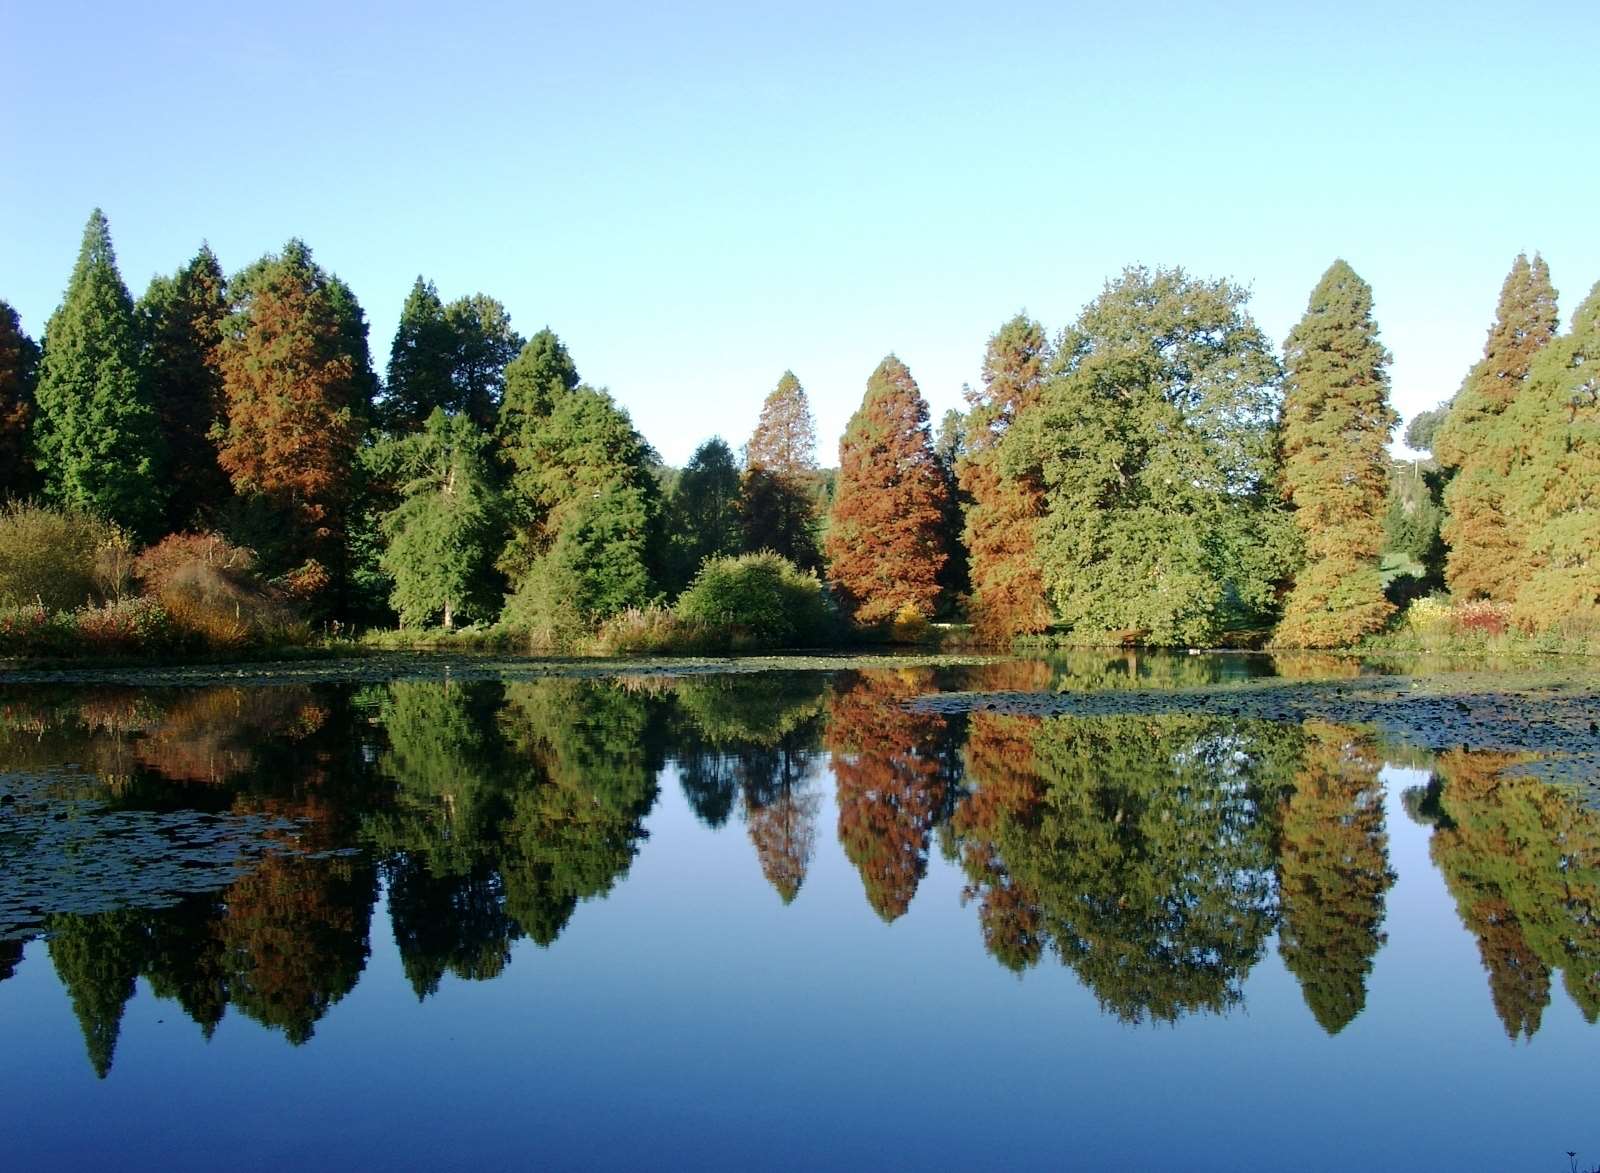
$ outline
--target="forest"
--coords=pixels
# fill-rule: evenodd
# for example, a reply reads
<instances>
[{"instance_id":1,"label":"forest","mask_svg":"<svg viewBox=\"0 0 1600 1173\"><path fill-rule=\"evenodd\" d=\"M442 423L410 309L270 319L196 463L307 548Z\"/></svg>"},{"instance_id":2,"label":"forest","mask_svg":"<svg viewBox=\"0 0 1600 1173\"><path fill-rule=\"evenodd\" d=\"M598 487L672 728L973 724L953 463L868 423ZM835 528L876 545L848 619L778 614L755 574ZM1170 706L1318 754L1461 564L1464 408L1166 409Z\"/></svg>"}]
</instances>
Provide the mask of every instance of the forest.
<instances>
[{"instance_id":1,"label":"forest","mask_svg":"<svg viewBox=\"0 0 1600 1173\"><path fill-rule=\"evenodd\" d=\"M832 467L822 467L805 387L784 370L740 450L712 435L681 469L668 468L609 392L583 382L574 356L548 326L524 338L504 304L481 292L448 300L419 275L378 376L357 296L298 239L229 276L208 246L135 300L119 274L107 218L95 210L59 306L36 342L0 300L0 656L223 653L358 637L379 646L494 646L539 652L694 652L953 639L995 647L1024 642L1149 646L1428 647L1474 639L1593 651L1600 636L1600 283L1579 303L1563 333L1546 262L1518 255L1502 287L1482 351L1449 401L1411 421L1404 437L1427 461L1391 458L1396 416L1370 286L1342 259L1323 273L1280 351L1252 319L1244 286L1164 267L1124 269L1059 333L1020 313L989 336L979 385L935 426L913 373L891 353L869 375Z\"/></svg>"}]
</instances>

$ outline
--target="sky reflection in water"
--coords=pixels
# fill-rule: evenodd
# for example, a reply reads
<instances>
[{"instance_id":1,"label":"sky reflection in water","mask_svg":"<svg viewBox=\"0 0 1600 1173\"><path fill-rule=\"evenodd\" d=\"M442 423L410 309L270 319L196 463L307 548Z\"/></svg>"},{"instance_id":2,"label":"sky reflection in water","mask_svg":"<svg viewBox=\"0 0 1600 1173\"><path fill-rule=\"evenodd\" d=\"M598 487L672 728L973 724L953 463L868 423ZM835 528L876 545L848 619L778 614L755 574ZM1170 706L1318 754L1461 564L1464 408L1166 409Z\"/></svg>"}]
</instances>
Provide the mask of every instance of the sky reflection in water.
<instances>
[{"instance_id":1,"label":"sky reflection in water","mask_svg":"<svg viewBox=\"0 0 1600 1173\"><path fill-rule=\"evenodd\" d=\"M920 669L611 682L560 680L187 690L7 688L0 703L0 1030L5 1151L21 1166L85 1166L110 1153L124 1168L307 1163L972 1167L1008 1164L1228 1168L1563 1168L1567 1148L1600 1162L1589 1071L1600 992L1600 815L1485 754L1423 755L1348 726L1160 715L1084 718L914 713L901 702L936 688L1033 689L1260 672L1263 660L1079 657L957 671ZM130 885L115 849L128 837L150 864ZM241 861L231 878L217 875L219 849Z\"/></svg>"}]
</instances>

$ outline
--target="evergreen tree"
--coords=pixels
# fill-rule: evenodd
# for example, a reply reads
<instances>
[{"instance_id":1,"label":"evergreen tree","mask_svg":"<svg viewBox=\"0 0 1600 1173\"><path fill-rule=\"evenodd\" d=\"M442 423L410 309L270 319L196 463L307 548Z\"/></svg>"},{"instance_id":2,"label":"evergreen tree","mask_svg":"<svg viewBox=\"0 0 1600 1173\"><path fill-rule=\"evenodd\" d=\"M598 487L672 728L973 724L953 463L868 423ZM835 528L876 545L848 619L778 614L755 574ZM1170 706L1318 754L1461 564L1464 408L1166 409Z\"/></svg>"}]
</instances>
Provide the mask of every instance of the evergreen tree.
<instances>
[{"instance_id":1,"label":"evergreen tree","mask_svg":"<svg viewBox=\"0 0 1600 1173\"><path fill-rule=\"evenodd\" d=\"M1286 376L1281 428L1283 491L1304 544L1305 561L1295 578L1275 639L1301 648L1342 646L1380 629L1393 608L1384 596L1378 558L1385 544L1382 520L1389 486L1388 438L1399 418L1389 405L1387 368L1390 357L1377 338L1370 287L1342 260L1336 260L1312 293L1307 311L1285 342Z\"/></svg>"},{"instance_id":2,"label":"evergreen tree","mask_svg":"<svg viewBox=\"0 0 1600 1173\"><path fill-rule=\"evenodd\" d=\"M971 584L968 551L963 539L964 516L971 499L960 488L958 466L967 453L967 418L960 410L951 407L942 417L934 440L934 454L945 489L945 506L940 525L942 545L949 555L940 572L939 581L943 603L953 608L969 595Z\"/></svg>"},{"instance_id":3,"label":"evergreen tree","mask_svg":"<svg viewBox=\"0 0 1600 1173\"><path fill-rule=\"evenodd\" d=\"M490 618L498 608L500 587L491 569L500 535L498 502L488 476L484 453L488 439L467 416L449 416L436 407L421 432L381 444L379 459L399 476L401 503L383 519L382 528L389 541L381 563L395 582L390 601L405 626L422 626L438 615L447 631L462 612L477 618Z\"/></svg>"},{"instance_id":4,"label":"evergreen tree","mask_svg":"<svg viewBox=\"0 0 1600 1173\"><path fill-rule=\"evenodd\" d=\"M121 910L89 915L61 914L50 917L48 950L58 976L69 995L84 1038L89 1061L99 1079L107 1077L113 1061L125 1005L134 996L136 979L143 959L144 943L135 912Z\"/></svg>"},{"instance_id":5,"label":"evergreen tree","mask_svg":"<svg viewBox=\"0 0 1600 1173\"><path fill-rule=\"evenodd\" d=\"M516 463L508 494L514 535L499 563L518 588L506 614L509 620L532 631L540 642L560 643L580 629L628 607L644 605L654 597L652 572L659 546L660 488L651 466L652 453L627 416L605 392L582 386L561 393L546 419L524 416L521 444L511 450Z\"/></svg>"},{"instance_id":6,"label":"evergreen tree","mask_svg":"<svg viewBox=\"0 0 1600 1173\"><path fill-rule=\"evenodd\" d=\"M668 508L667 536L668 590L673 596L685 589L705 559L739 552L741 537L738 512L740 480L739 471L732 449L718 436L705 441L695 452L676 483Z\"/></svg>"},{"instance_id":7,"label":"evergreen tree","mask_svg":"<svg viewBox=\"0 0 1600 1173\"><path fill-rule=\"evenodd\" d=\"M1413 450L1432 454L1438 431L1449 414L1450 406L1446 403L1416 414L1408 424L1403 434L1404 443Z\"/></svg>"},{"instance_id":8,"label":"evergreen tree","mask_svg":"<svg viewBox=\"0 0 1600 1173\"><path fill-rule=\"evenodd\" d=\"M31 451L30 426L34 412L34 391L39 349L21 327L20 318L9 304L0 300L0 498L25 496L32 491L36 483Z\"/></svg>"},{"instance_id":9,"label":"evergreen tree","mask_svg":"<svg viewBox=\"0 0 1600 1173\"><path fill-rule=\"evenodd\" d=\"M1598 282L1574 315L1570 331L1543 349L1535 358L1526 383L1500 421L1504 444L1519 455L1504 489L1504 508L1520 519L1525 537L1513 612L1523 626L1543 630L1569 619L1595 620L1600 614L1600 286Z\"/></svg>"},{"instance_id":10,"label":"evergreen tree","mask_svg":"<svg viewBox=\"0 0 1600 1173\"><path fill-rule=\"evenodd\" d=\"M501 303L480 293L445 304L433 284L419 276L405 302L392 346L381 416L385 428L395 432L415 431L423 427L434 408L443 408L448 414L465 414L481 428L492 428L501 400L506 369L524 345L522 339L511 329L509 316Z\"/></svg>"},{"instance_id":11,"label":"evergreen tree","mask_svg":"<svg viewBox=\"0 0 1600 1173\"><path fill-rule=\"evenodd\" d=\"M938 575L949 554L943 545L941 526L946 506L946 487L933 452L927 405L906 366L892 354L884 359L869 379L863 403L850 420L841 443L837 495L826 544L830 578L837 586L845 606L859 622L871 623L890 618L906 607L931 617L939 591Z\"/></svg>"},{"instance_id":12,"label":"evergreen tree","mask_svg":"<svg viewBox=\"0 0 1600 1173\"><path fill-rule=\"evenodd\" d=\"M740 516L745 551L772 550L804 569L819 569L822 561L816 538L817 517L811 483L817 467L815 428L805 390L791 370L785 372L772 392L765 398L757 425L745 449L746 470L741 491Z\"/></svg>"},{"instance_id":13,"label":"evergreen tree","mask_svg":"<svg viewBox=\"0 0 1600 1173\"><path fill-rule=\"evenodd\" d=\"M1040 487L1031 475L1004 477L998 464L998 449L1016 418L1039 401L1051 352L1042 325L1019 313L991 336L985 355L982 391L968 391L967 453L958 466L960 488L972 501L966 512L963 539L969 556L972 590L967 611L977 633L989 642L1004 643L1018 635L1046 630L1051 619L1036 542L1044 502Z\"/></svg>"},{"instance_id":14,"label":"evergreen tree","mask_svg":"<svg viewBox=\"0 0 1600 1173\"><path fill-rule=\"evenodd\" d=\"M578 373L567 348L547 326L530 338L504 372L504 390L496 421L496 432L503 460L511 469L525 469L532 458L529 452L544 421L548 419L558 400L579 385Z\"/></svg>"},{"instance_id":15,"label":"evergreen tree","mask_svg":"<svg viewBox=\"0 0 1600 1173\"><path fill-rule=\"evenodd\" d=\"M1044 515L1037 532L1040 567L1061 619L1081 635L1108 633L1159 644L1211 642L1231 622L1250 622L1270 607L1293 546L1291 528L1271 498L1279 369L1270 344L1245 310L1247 292L1226 281L1198 281L1178 269L1129 268L1063 333L1041 401L1014 423L1001 450L1000 471L1005 478L1034 478L1044 492Z\"/></svg>"},{"instance_id":16,"label":"evergreen tree","mask_svg":"<svg viewBox=\"0 0 1600 1173\"><path fill-rule=\"evenodd\" d=\"M209 246L203 245L198 255L172 277L155 277L137 306L154 401L167 458L167 485L171 493L163 524L166 532L175 532L209 520L231 491L229 481L219 465L210 430L217 424L223 404L217 352L228 307L223 271Z\"/></svg>"},{"instance_id":17,"label":"evergreen tree","mask_svg":"<svg viewBox=\"0 0 1600 1173\"><path fill-rule=\"evenodd\" d=\"M1502 287L1495 322L1490 329L1482 358L1469 372L1434 440L1434 453L1451 475L1442 495L1446 512L1442 533L1447 546L1446 579L1452 593L1464 599L1480 597L1509 602L1523 578L1525 559L1522 519L1504 506L1504 484L1520 455L1509 443L1499 419L1520 395L1535 357L1554 337L1558 325L1556 297L1545 262L1536 254L1532 262L1519 254Z\"/></svg>"},{"instance_id":18,"label":"evergreen tree","mask_svg":"<svg viewBox=\"0 0 1600 1173\"><path fill-rule=\"evenodd\" d=\"M373 386L362 314L347 286L318 267L304 243L292 239L280 255L269 255L234 279L232 307L219 350L226 413L212 433L219 446L219 461L247 505L242 536L265 556L269 570L287 574L290 587L308 595L332 582L342 605L348 578L346 536L357 491L355 456L370 411Z\"/></svg>"},{"instance_id":19,"label":"evergreen tree","mask_svg":"<svg viewBox=\"0 0 1600 1173\"><path fill-rule=\"evenodd\" d=\"M83 509L149 537L157 527L164 499L158 419L151 403L148 377L143 363L133 302L118 272L106 217L96 208L85 229L81 249L63 301L47 325L37 389L36 448L48 498L62 506Z\"/></svg>"}]
</instances>

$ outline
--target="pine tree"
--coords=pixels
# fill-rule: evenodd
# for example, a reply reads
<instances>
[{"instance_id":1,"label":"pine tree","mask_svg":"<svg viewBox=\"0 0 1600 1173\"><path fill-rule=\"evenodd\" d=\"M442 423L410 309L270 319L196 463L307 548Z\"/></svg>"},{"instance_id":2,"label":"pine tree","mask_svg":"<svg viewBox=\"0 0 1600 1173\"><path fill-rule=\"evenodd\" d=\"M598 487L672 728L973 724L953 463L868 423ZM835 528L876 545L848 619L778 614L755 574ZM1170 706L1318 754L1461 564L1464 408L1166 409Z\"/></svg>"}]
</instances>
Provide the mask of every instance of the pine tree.
<instances>
[{"instance_id":1,"label":"pine tree","mask_svg":"<svg viewBox=\"0 0 1600 1173\"><path fill-rule=\"evenodd\" d=\"M1004 644L1017 635L1045 631L1051 618L1036 546L1036 533L1043 510L1043 494L1031 476L1003 477L998 464L998 449L1016 418L1039 401L1051 352L1042 326L1020 313L1004 324L989 340L983 368L983 391L970 391L965 457L957 464L960 488L972 501L966 512L963 537L970 562L971 595L967 610L976 632L987 641Z\"/></svg>"},{"instance_id":2,"label":"pine tree","mask_svg":"<svg viewBox=\"0 0 1600 1173\"><path fill-rule=\"evenodd\" d=\"M906 366L892 354L884 359L869 379L863 403L851 419L841 443L837 496L826 542L830 578L838 586L844 606L863 624L885 620L909 606L928 618L939 594L938 575L949 554L942 544L941 524L946 506L946 488L933 452L927 405Z\"/></svg>"},{"instance_id":3,"label":"pine tree","mask_svg":"<svg viewBox=\"0 0 1600 1173\"><path fill-rule=\"evenodd\" d=\"M529 450L545 420L549 417L559 399L579 385L578 373L567 348L547 326L530 338L504 372L504 391L497 415L496 431L503 462L513 469L527 468L530 460Z\"/></svg>"},{"instance_id":4,"label":"pine tree","mask_svg":"<svg viewBox=\"0 0 1600 1173\"><path fill-rule=\"evenodd\" d=\"M35 442L47 497L60 505L83 509L149 537L158 524L164 499L159 427L141 354L133 302L118 272L106 217L96 208L85 229L81 250L63 301L47 325L38 385Z\"/></svg>"},{"instance_id":5,"label":"pine tree","mask_svg":"<svg viewBox=\"0 0 1600 1173\"><path fill-rule=\"evenodd\" d=\"M739 471L732 449L719 437L713 437L699 446L683 470L674 489L667 509L668 591L674 596L685 588L706 559L739 552L741 538L738 513L740 481Z\"/></svg>"},{"instance_id":6,"label":"pine tree","mask_svg":"<svg viewBox=\"0 0 1600 1173\"><path fill-rule=\"evenodd\" d=\"M425 426L435 409L452 409L455 340L446 318L443 304L433 283L418 276L404 303L391 349L380 414L384 427L393 433L413 432Z\"/></svg>"},{"instance_id":7,"label":"pine tree","mask_svg":"<svg viewBox=\"0 0 1600 1173\"><path fill-rule=\"evenodd\" d=\"M1299 647L1339 647L1380 629L1393 608L1384 595L1378 560L1384 544L1383 519L1389 486L1388 438L1399 418L1389 405L1387 367L1391 357L1378 341L1370 287L1341 259L1328 268L1312 294L1307 311L1285 342L1286 381L1282 415L1283 491L1303 540L1305 556L1275 635L1278 642Z\"/></svg>"},{"instance_id":8,"label":"pine tree","mask_svg":"<svg viewBox=\"0 0 1600 1173\"><path fill-rule=\"evenodd\" d=\"M331 583L341 604L348 571L345 539L356 492L355 455L371 406L372 379L365 341L365 322L347 287L316 265L304 243L292 239L280 255L265 257L233 280L233 306L219 350L226 413L212 433L219 446L219 462L248 507L246 542L261 551L270 570L289 574L289 586L308 595Z\"/></svg>"},{"instance_id":9,"label":"pine tree","mask_svg":"<svg viewBox=\"0 0 1600 1173\"><path fill-rule=\"evenodd\" d=\"M1246 313L1247 291L1226 281L1200 281L1177 269L1130 268L1107 287L1062 336L1041 401L1014 422L1000 451L1000 473L1007 478L1033 478L1045 494L1036 547L1045 582L1062 620L1081 636L1165 643L1210 643L1230 623L1252 622L1270 607L1293 544L1288 521L1272 506L1273 422L1279 402L1279 367L1267 338Z\"/></svg>"},{"instance_id":10,"label":"pine tree","mask_svg":"<svg viewBox=\"0 0 1600 1173\"><path fill-rule=\"evenodd\" d=\"M19 316L9 304L0 300L0 499L27 496L34 488L36 483L29 428L34 414L34 394L39 352L31 338L22 330Z\"/></svg>"},{"instance_id":11,"label":"pine tree","mask_svg":"<svg viewBox=\"0 0 1600 1173\"><path fill-rule=\"evenodd\" d=\"M1543 631L1569 619L1600 619L1600 286L1598 282L1574 315L1570 330L1543 349L1535 358L1524 387L1499 421L1500 444L1518 456L1504 486L1505 511L1519 517L1525 535L1513 613L1523 626Z\"/></svg>"},{"instance_id":12,"label":"pine tree","mask_svg":"<svg viewBox=\"0 0 1600 1173\"><path fill-rule=\"evenodd\" d=\"M163 522L166 532L175 532L212 518L231 492L229 482L219 464L211 430L219 420L222 407L221 378L217 363L217 349L228 308L224 274L209 246L203 245L196 257L171 277L155 277L138 306L145 359L150 375L153 402L159 421L167 458L167 485L172 492Z\"/></svg>"},{"instance_id":13,"label":"pine tree","mask_svg":"<svg viewBox=\"0 0 1600 1173\"><path fill-rule=\"evenodd\" d=\"M503 399L507 368L519 355L526 343L512 327L510 316L501 302L481 293L456 299L444 307L445 320L454 340L453 394L451 410L465 414L481 428L488 430L494 426Z\"/></svg>"},{"instance_id":14,"label":"pine tree","mask_svg":"<svg viewBox=\"0 0 1600 1173\"><path fill-rule=\"evenodd\" d=\"M422 626L438 615L448 631L463 612L475 618L490 618L498 608L501 590L492 569L500 535L498 502L488 476L484 455L488 439L467 416L449 416L436 407L421 432L385 443L382 460L395 471L400 482L401 503L383 519L382 528L389 540L381 562L395 582L390 599L404 626Z\"/></svg>"},{"instance_id":15,"label":"pine tree","mask_svg":"<svg viewBox=\"0 0 1600 1173\"><path fill-rule=\"evenodd\" d=\"M741 489L740 516L745 551L771 550L806 570L821 568L821 559L816 537L817 518L811 481L817 469L815 428L806 392L792 371L786 371L763 404L757 426L745 448L746 469Z\"/></svg>"},{"instance_id":16,"label":"pine tree","mask_svg":"<svg viewBox=\"0 0 1600 1173\"><path fill-rule=\"evenodd\" d=\"M1433 452L1450 476L1443 495L1446 517L1441 531L1447 546L1446 579L1452 593L1462 599L1483 598L1506 602L1513 598L1523 577L1525 558L1522 519L1504 506L1504 481L1520 457L1507 443L1498 419L1519 397L1535 357L1554 337L1558 324L1556 297L1545 262L1536 254L1532 262L1519 253L1502 287L1495 322L1490 328L1482 359L1471 369L1434 438Z\"/></svg>"}]
</instances>

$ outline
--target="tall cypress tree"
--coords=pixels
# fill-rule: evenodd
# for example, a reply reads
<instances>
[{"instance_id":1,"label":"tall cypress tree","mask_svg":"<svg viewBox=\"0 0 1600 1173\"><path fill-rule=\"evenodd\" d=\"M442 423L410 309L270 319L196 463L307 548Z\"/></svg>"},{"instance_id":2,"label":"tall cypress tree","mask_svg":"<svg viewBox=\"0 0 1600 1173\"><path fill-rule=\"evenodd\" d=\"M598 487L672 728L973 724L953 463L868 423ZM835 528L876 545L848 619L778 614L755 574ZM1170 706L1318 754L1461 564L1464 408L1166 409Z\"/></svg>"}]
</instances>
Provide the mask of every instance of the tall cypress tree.
<instances>
[{"instance_id":1,"label":"tall cypress tree","mask_svg":"<svg viewBox=\"0 0 1600 1173\"><path fill-rule=\"evenodd\" d=\"M580 381L577 369L566 347L552 330L547 327L538 332L523 345L517 356L505 369L503 397L499 406L495 428L503 462L513 470L527 468L532 457L531 452L539 432L560 398L577 387Z\"/></svg>"},{"instance_id":2,"label":"tall cypress tree","mask_svg":"<svg viewBox=\"0 0 1600 1173\"><path fill-rule=\"evenodd\" d=\"M1433 452L1450 476L1443 493L1446 516L1441 532L1447 545L1446 580L1452 593L1462 598L1487 598L1506 602L1515 596L1523 575L1525 556L1521 518L1503 502L1504 481L1519 457L1505 442L1499 419L1520 395L1535 357L1555 335L1558 325L1556 297L1545 262L1536 254L1531 263L1520 253L1502 286L1495 323L1491 326L1482 358L1469 372L1434 438Z\"/></svg>"},{"instance_id":3,"label":"tall cypress tree","mask_svg":"<svg viewBox=\"0 0 1600 1173\"><path fill-rule=\"evenodd\" d=\"M1526 535L1520 585L1514 597L1514 614L1524 626L1545 630L1571 617L1593 621L1600 616L1600 286L1598 282L1574 315L1570 331L1544 348L1534 359L1526 384L1500 419L1501 444L1518 455L1505 486L1505 507L1523 520Z\"/></svg>"},{"instance_id":4,"label":"tall cypress tree","mask_svg":"<svg viewBox=\"0 0 1600 1173\"><path fill-rule=\"evenodd\" d=\"M232 489L220 466L210 432L220 418L222 407L221 377L217 364L217 349L228 310L224 274L210 247L204 244L198 254L172 277L155 277L137 306L155 408L168 460L167 484L171 493L163 524L169 533L212 518Z\"/></svg>"},{"instance_id":5,"label":"tall cypress tree","mask_svg":"<svg viewBox=\"0 0 1600 1173\"><path fill-rule=\"evenodd\" d=\"M31 457L30 426L34 411L34 391L39 349L21 327L20 318L10 305L0 299L0 499L10 496L20 497L30 493L36 485L35 471Z\"/></svg>"},{"instance_id":6,"label":"tall cypress tree","mask_svg":"<svg viewBox=\"0 0 1600 1173\"><path fill-rule=\"evenodd\" d=\"M1044 508L1041 488L1031 476L1003 476L998 465L998 449L1016 418L1039 401L1051 352L1042 325L1019 313L990 337L984 360L982 391L968 391L970 405L964 458L957 465L960 488L972 501L966 512L963 536L969 554L971 589L969 616L978 634L987 640L1001 644L1018 635L1046 630L1051 618L1036 546L1036 531Z\"/></svg>"},{"instance_id":7,"label":"tall cypress tree","mask_svg":"<svg viewBox=\"0 0 1600 1173\"><path fill-rule=\"evenodd\" d=\"M770 550L806 569L820 569L821 557L816 538L817 518L811 481L817 468L815 426L804 387L792 371L786 371L764 401L757 425L745 447L745 471L741 484L740 521L746 551Z\"/></svg>"},{"instance_id":8,"label":"tall cypress tree","mask_svg":"<svg viewBox=\"0 0 1600 1173\"><path fill-rule=\"evenodd\" d=\"M410 432L422 427L435 408L449 408L453 397L454 337L445 318L444 306L433 283L418 276L404 303L390 353L385 390L379 413L385 427L394 432Z\"/></svg>"},{"instance_id":9,"label":"tall cypress tree","mask_svg":"<svg viewBox=\"0 0 1600 1173\"><path fill-rule=\"evenodd\" d=\"M740 541L738 506L740 479L736 459L730 447L719 437L713 437L698 447L678 479L667 509L668 571L667 591L675 595L687 586L705 559L738 552Z\"/></svg>"},{"instance_id":10,"label":"tall cypress tree","mask_svg":"<svg viewBox=\"0 0 1600 1173\"><path fill-rule=\"evenodd\" d=\"M347 286L319 268L305 244L292 239L280 255L265 257L233 280L233 306L218 353L225 401L224 417L214 430L221 465L246 506L243 536L263 554L270 569L289 575L290 585L306 596L332 585L334 609L343 609L349 568L345 542L356 494L355 459L375 384L366 347L364 318Z\"/></svg>"},{"instance_id":11,"label":"tall cypress tree","mask_svg":"<svg viewBox=\"0 0 1600 1173\"><path fill-rule=\"evenodd\" d=\"M1379 629L1393 608L1384 596L1378 561L1384 541L1382 520L1389 487L1388 437L1399 420L1388 400L1388 353L1378 341L1370 287L1342 260L1336 260L1313 290L1307 312L1285 341L1286 380L1282 416L1283 490L1304 543L1305 561L1297 575L1276 634L1277 641L1296 647L1342 646Z\"/></svg>"},{"instance_id":12,"label":"tall cypress tree","mask_svg":"<svg viewBox=\"0 0 1600 1173\"><path fill-rule=\"evenodd\" d=\"M884 359L869 379L863 403L851 419L841 443L839 480L832 520L825 542L830 574L848 610L863 624L888 619L907 606L931 617L939 592L938 574L948 556L941 524L946 506L946 487L933 451L928 408L908 368L893 354Z\"/></svg>"},{"instance_id":13,"label":"tall cypress tree","mask_svg":"<svg viewBox=\"0 0 1600 1173\"><path fill-rule=\"evenodd\" d=\"M133 301L118 272L106 217L96 208L86 226L80 251L64 300L47 325L37 392L36 446L47 497L64 506L84 509L146 536L152 535L160 518L165 495L161 475L160 431L141 354Z\"/></svg>"},{"instance_id":14,"label":"tall cypress tree","mask_svg":"<svg viewBox=\"0 0 1600 1173\"><path fill-rule=\"evenodd\" d=\"M519 356L525 341L512 327L510 316L500 301L479 293L457 299L445 306L445 320L454 341L453 393L452 410L465 414L484 430L493 428L503 397L507 367Z\"/></svg>"}]
</instances>

